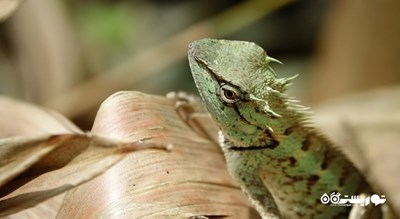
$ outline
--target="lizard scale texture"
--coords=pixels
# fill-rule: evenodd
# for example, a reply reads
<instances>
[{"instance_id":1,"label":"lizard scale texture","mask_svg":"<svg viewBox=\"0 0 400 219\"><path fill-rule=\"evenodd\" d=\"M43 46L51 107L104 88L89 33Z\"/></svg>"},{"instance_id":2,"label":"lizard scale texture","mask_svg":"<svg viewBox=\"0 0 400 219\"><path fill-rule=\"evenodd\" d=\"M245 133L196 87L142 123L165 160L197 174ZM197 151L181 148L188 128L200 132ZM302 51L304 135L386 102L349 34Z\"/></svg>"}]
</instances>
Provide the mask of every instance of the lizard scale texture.
<instances>
[{"instance_id":1,"label":"lizard scale texture","mask_svg":"<svg viewBox=\"0 0 400 219\"><path fill-rule=\"evenodd\" d=\"M306 108L296 104L297 101L285 95L285 90L293 78L278 78L269 64L278 61L268 56L262 48L252 42L206 39L190 43L188 56L192 73L197 87L211 115L220 128L221 146L225 156L230 173L239 184L259 213L264 218L347 218L352 207L343 207L326 205L321 203L320 198L325 193L329 194L335 191L343 194L354 195L371 192L369 185L361 174L343 154L334 148L331 142L321 135L307 123Z\"/></svg>"}]
</instances>

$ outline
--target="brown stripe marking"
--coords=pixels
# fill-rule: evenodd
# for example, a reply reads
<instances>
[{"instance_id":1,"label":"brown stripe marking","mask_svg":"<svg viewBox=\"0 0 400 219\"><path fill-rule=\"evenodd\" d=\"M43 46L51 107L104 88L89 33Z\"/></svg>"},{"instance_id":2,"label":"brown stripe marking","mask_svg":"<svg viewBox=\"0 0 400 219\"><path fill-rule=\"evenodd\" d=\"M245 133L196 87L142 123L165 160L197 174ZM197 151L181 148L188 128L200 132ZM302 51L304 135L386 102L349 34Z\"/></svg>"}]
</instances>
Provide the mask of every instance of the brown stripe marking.
<instances>
[{"instance_id":1,"label":"brown stripe marking","mask_svg":"<svg viewBox=\"0 0 400 219\"><path fill-rule=\"evenodd\" d=\"M309 150L310 146L311 146L312 142L313 135L312 134L308 134L308 136L307 134L304 140L303 139L301 150L305 151Z\"/></svg>"},{"instance_id":2,"label":"brown stripe marking","mask_svg":"<svg viewBox=\"0 0 400 219\"><path fill-rule=\"evenodd\" d=\"M285 135L287 136L291 134L295 131L300 128L300 124L297 122L293 122L295 123L291 124L291 126L285 129L284 134Z\"/></svg>"}]
</instances>

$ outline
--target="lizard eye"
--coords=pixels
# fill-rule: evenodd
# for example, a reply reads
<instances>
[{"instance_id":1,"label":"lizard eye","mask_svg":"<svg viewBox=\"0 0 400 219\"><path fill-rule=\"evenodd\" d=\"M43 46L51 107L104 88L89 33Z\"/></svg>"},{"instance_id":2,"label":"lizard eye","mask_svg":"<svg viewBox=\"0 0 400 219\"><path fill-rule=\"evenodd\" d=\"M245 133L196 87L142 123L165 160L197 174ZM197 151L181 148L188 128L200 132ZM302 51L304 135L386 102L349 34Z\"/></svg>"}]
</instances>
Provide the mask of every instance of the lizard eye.
<instances>
[{"instance_id":1,"label":"lizard eye","mask_svg":"<svg viewBox=\"0 0 400 219\"><path fill-rule=\"evenodd\" d=\"M239 90L238 89L233 87L226 84L223 84L220 88L220 95L222 100L227 103L235 103L239 101L240 99L241 94Z\"/></svg>"}]
</instances>

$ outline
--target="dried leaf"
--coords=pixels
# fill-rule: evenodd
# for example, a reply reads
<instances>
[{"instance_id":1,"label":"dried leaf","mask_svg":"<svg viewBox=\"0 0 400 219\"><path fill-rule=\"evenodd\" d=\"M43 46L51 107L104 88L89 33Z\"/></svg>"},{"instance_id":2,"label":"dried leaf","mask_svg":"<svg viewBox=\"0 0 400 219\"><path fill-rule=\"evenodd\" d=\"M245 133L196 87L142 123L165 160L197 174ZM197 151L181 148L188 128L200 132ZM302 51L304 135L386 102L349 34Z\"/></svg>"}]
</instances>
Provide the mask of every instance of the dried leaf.
<instances>
[{"instance_id":1,"label":"dried leaf","mask_svg":"<svg viewBox=\"0 0 400 219\"><path fill-rule=\"evenodd\" d=\"M58 144L52 144L50 139L47 136L43 138L33 139L29 139L22 137L16 137L12 138L0 139L0 188L6 184L33 165L53 150Z\"/></svg>"},{"instance_id":2,"label":"dried leaf","mask_svg":"<svg viewBox=\"0 0 400 219\"><path fill-rule=\"evenodd\" d=\"M398 215L400 215L400 187L398 186L400 182L400 164L398 160L400 136L400 87L390 87L383 89L375 90L352 95L334 100L324 104L317 110L316 119L318 123L318 127L322 127L327 135L341 145L343 150L348 153L357 166L365 172L367 176L377 189L384 194L391 205Z\"/></svg>"},{"instance_id":3,"label":"dried leaf","mask_svg":"<svg viewBox=\"0 0 400 219\"><path fill-rule=\"evenodd\" d=\"M223 156L218 148L211 140L201 137L179 118L175 108L175 100L134 92L118 92L105 101L99 110L92 131L94 133L130 142L142 139L158 144L173 144L171 152L148 150L130 154L121 162L99 177L67 193L57 218L96 218L100 217L135 218L188 218L202 215L238 218L258 218L237 185L233 183L226 169ZM209 118L208 125L215 128L214 124Z\"/></svg>"},{"instance_id":4,"label":"dried leaf","mask_svg":"<svg viewBox=\"0 0 400 219\"><path fill-rule=\"evenodd\" d=\"M82 131L66 118L56 112L30 104L7 97L3 96L0 96L0 138L15 136L35 137L46 134L75 133L83 133Z\"/></svg>"},{"instance_id":5,"label":"dried leaf","mask_svg":"<svg viewBox=\"0 0 400 219\"><path fill-rule=\"evenodd\" d=\"M105 171L124 157L128 151L147 148L135 143L124 143L92 135L70 134L64 135L55 135L38 139L31 141L25 141L21 144L11 144L14 148L7 145L10 149L5 152L16 152L15 159L9 159L5 161L12 164L3 167L1 174L8 175L6 171L10 170L14 173L15 166L19 167L23 166L25 171L21 173L10 182L1 187L0 200L0 216L4 216L35 205L45 200L92 179ZM29 156L34 153L26 153L25 150L18 150L25 147L33 148L52 148L41 153L33 158ZM12 165L15 163L24 162L24 157L19 155L20 151L28 156L29 163L25 165Z\"/></svg>"},{"instance_id":6,"label":"dried leaf","mask_svg":"<svg viewBox=\"0 0 400 219\"><path fill-rule=\"evenodd\" d=\"M83 133L65 118L51 111L5 97L0 97L0 121L1 127L8 127L0 130L0 153L0 216L5 216L36 205L67 190L92 179L105 171L125 156L129 151L158 147L154 145L138 143L126 143L90 134ZM49 206L55 206L49 202ZM14 137L3 138L6 136Z\"/></svg>"},{"instance_id":7,"label":"dried leaf","mask_svg":"<svg viewBox=\"0 0 400 219\"><path fill-rule=\"evenodd\" d=\"M63 133L84 133L67 119L55 112L30 104L2 96L0 96L0 138L19 136L13 140L15 145L16 141L24 142L29 145L28 139L39 139L39 136L45 137L44 135ZM33 148L19 148L27 153L25 154L21 151L15 150L9 153L12 156L1 156L0 160L3 162L10 159L15 159L21 162L13 162L20 167L13 168L9 165L8 171L0 174L0 180L3 184L14 177L25 168L29 167L28 163L33 164L33 160L38 159L51 151L53 147L45 147L41 148L35 147ZM54 218L64 195L61 195L48 200L35 207L16 213L6 218ZM6 147L1 145L0 150L4 155ZM1 164L0 170L6 171ZM8 142L2 139L1 142ZM10 141L8 144L12 144ZM1 194L3 189L1 189Z\"/></svg>"},{"instance_id":8,"label":"dried leaf","mask_svg":"<svg viewBox=\"0 0 400 219\"><path fill-rule=\"evenodd\" d=\"M63 199L65 195L65 193L63 193L59 195L49 199L43 202L32 208L26 209L17 213L3 217L1 218L8 219L19 219L24 218L35 219L33 218L40 219L45 219L47 218L52 219L56 218L57 213Z\"/></svg>"}]
</instances>

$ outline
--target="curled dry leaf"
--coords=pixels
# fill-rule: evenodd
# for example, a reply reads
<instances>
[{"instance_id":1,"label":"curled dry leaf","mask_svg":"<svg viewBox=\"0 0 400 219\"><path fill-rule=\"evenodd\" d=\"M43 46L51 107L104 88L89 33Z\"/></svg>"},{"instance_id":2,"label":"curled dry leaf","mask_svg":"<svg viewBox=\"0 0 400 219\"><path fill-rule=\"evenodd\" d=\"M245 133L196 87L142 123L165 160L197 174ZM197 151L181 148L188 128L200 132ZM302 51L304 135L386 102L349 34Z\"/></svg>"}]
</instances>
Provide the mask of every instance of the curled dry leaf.
<instances>
[{"instance_id":1,"label":"curled dry leaf","mask_svg":"<svg viewBox=\"0 0 400 219\"><path fill-rule=\"evenodd\" d=\"M119 92L107 99L100 108L93 127L92 132L98 135L102 135L130 142L144 140L149 143L160 144L172 144L173 148L168 152L164 151L148 150L129 154L126 158L99 177L67 193L59 212L58 218L161 218L193 218L197 216L236 218L258 218L237 185L233 183L226 169L223 156L217 146L209 139L201 137L180 119L175 108L175 100L157 96L147 95L136 92ZM203 124L211 128L216 128L210 118Z\"/></svg>"},{"instance_id":2,"label":"curled dry leaf","mask_svg":"<svg viewBox=\"0 0 400 219\"><path fill-rule=\"evenodd\" d=\"M126 153L131 151L156 146L136 143L125 143L94 135L83 133L63 117L50 111L24 103L7 98L0 97L0 122L2 129L0 143L0 216L5 216L36 205L67 190L90 180L102 173L124 157ZM45 213L36 217L49 217L49 212L41 212ZM31 212L24 214L19 213L18 216L35 215ZM58 207L51 203L47 203L51 206ZM44 210L43 205L39 210ZM9 127L8 131L3 127ZM57 204L60 200L55 200ZM4 109L13 109L8 111Z\"/></svg>"},{"instance_id":3,"label":"curled dry leaf","mask_svg":"<svg viewBox=\"0 0 400 219\"><path fill-rule=\"evenodd\" d=\"M66 118L56 112L30 104L15 100L11 98L3 96L0 96L0 138L16 136L35 137L47 134L74 133L83 133L82 131Z\"/></svg>"},{"instance_id":4,"label":"curled dry leaf","mask_svg":"<svg viewBox=\"0 0 400 219\"><path fill-rule=\"evenodd\" d=\"M33 140L45 135L60 133L79 133L82 131L68 120L58 113L10 98L2 96L0 96L0 138L8 138L14 136L19 136L14 141L27 142L29 137ZM27 210L19 212L7 217L12 218L32 218L37 217L42 218L45 216L48 218L54 218L59 207L63 195L58 196ZM15 158L19 157L18 152L14 151L13 157ZM37 148L31 150L37 153L41 150ZM1 178L7 178L2 173ZM5 144L6 140L0 140ZM17 171L13 169L9 169L9 171ZM51 148L41 148L47 150ZM10 157L6 157L5 159L10 159ZM1 146L2 150L4 150L3 146ZM10 141L8 144L12 144Z\"/></svg>"},{"instance_id":5,"label":"curled dry leaf","mask_svg":"<svg viewBox=\"0 0 400 219\"><path fill-rule=\"evenodd\" d=\"M126 154L125 152L135 149L132 145L106 139L98 136L78 134L67 134L63 135L53 135L42 138L30 140L23 139L22 141L11 139L12 144L3 144L2 147L7 148L0 155L8 155L15 152L19 156L14 156L2 162L1 175L12 176L16 175L7 174L8 170L22 170L19 174L10 181L10 178L6 178L6 184L2 186L0 202L0 216L4 216L35 205L47 199L90 180L102 173L121 159ZM22 149L29 148L27 152ZM9 165L2 165L5 163Z\"/></svg>"}]
</instances>

